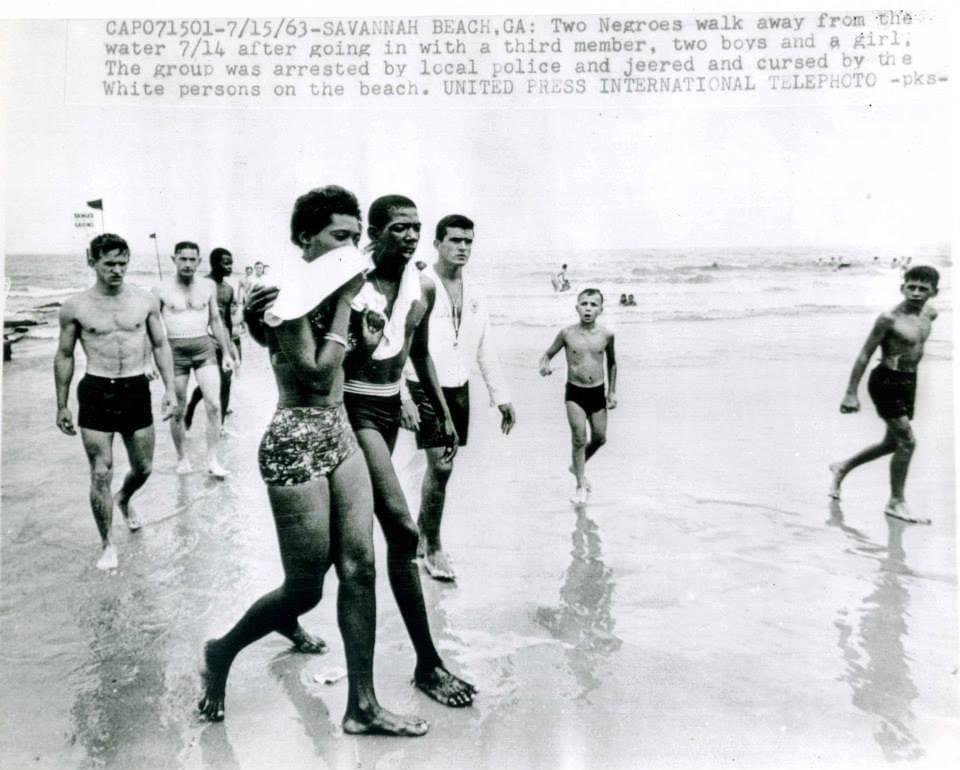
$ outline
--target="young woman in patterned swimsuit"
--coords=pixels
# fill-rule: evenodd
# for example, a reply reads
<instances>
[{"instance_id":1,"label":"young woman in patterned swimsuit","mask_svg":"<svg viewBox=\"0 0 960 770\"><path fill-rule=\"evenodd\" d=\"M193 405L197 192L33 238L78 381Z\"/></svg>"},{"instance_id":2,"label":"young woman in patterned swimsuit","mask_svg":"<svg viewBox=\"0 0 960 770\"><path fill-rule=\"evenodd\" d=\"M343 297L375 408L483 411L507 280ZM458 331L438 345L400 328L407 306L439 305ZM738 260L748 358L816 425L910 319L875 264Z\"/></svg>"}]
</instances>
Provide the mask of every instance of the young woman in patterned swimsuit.
<instances>
[{"instance_id":1,"label":"young woman in patterned swimsuit","mask_svg":"<svg viewBox=\"0 0 960 770\"><path fill-rule=\"evenodd\" d=\"M426 733L428 723L415 717L392 714L379 706L373 686L372 667L376 620L372 531L373 501L368 471L343 407L343 360L346 350L351 302L363 284L363 275L358 275L305 316L269 329L266 335L279 393L278 407L260 445L259 464L275 520L285 575L283 585L257 600L226 636L208 641L205 647L204 693L197 708L210 720L223 719L226 681L233 659L244 647L274 631L285 635L300 651L318 653L326 650L325 642L306 633L297 619L320 601L324 576L332 562L339 577L337 612L349 673L349 693L343 724L345 732L416 736ZM330 186L310 191L296 201L291 222L291 240L303 250L303 259L309 263L331 250L359 241L361 213L355 196L342 188Z\"/></svg>"}]
</instances>

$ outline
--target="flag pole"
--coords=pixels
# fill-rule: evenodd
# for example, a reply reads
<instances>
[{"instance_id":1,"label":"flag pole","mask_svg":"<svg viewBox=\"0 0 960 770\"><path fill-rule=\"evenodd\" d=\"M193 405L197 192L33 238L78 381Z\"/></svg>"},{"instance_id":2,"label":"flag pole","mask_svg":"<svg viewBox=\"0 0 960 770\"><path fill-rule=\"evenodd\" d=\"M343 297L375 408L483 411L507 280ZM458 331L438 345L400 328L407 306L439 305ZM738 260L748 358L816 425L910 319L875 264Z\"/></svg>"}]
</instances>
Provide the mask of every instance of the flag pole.
<instances>
[{"instance_id":1,"label":"flag pole","mask_svg":"<svg viewBox=\"0 0 960 770\"><path fill-rule=\"evenodd\" d=\"M162 272L161 265L158 242L157 238L156 233L151 233L150 238L154 241L156 257L158 272L158 277L162 280Z\"/></svg>"}]
</instances>

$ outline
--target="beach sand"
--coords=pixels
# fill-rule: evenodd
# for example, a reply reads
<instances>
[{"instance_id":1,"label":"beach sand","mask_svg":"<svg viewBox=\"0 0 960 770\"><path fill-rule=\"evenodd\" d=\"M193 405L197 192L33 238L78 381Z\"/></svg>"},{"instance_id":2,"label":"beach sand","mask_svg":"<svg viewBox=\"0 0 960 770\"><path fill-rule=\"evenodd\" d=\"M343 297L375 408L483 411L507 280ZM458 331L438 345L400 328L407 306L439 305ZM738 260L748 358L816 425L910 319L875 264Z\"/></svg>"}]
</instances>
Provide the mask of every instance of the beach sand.
<instances>
[{"instance_id":1,"label":"beach sand","mask_svg":"<svg viewBox=\"0 0 960 770\"><path fill-rule=\"evenodd\" d=\"M226 631L248 605L282 578L273 525L256 465L256 449L276 396L264 353L247 343L229 425L241 434L225 441L226 482L174 475L174 454L166 425L159 427L154 476L135 499L145 527L133 536L114 518L121 568L111 575L96 571L97 536L87 502L87 470L80 442L55 431L51 355L21 355L4 367L2 602L2 752L4 767L231 768L625 768L630 767L873 768L904 759L906 768L956 766L960 751L951 361L948 354L923 361L915 429L919 440L907 488L911 505L933 517L933 526L907 526L886 519L887 462L872 463L847 477L841 506L829 505L827 465L880 438L883 429L863 391L863 412L842 417L837 410L850 367L874 316L847 312L816 322L802 316L618 326L619 407L610 415L609 440L587 467L595 490L589 505L573 507L561 365L550 378L539 378L535 364L556 330L498 330L520 423L504 438L480 380L472 382L473 422L450 484L443 535L460 577L453 587L423 578L435 638L449 666L477 684L481 692L473 709L451 711L411 688L413 654L385 579L383 540L377 533L378 578L377 689L384 706L429 718L431 733L420 740L345 737L340 728L347 686L316 681L345 660L335 621L335 574L329 573L324 601L303 620L332 647L327 656L299 656L276 634L247 649L232 667L224 724L206 724L195 717L202 641ZM406 434L394 456L408 489L415 490L422 463ZM194 426L189 443L195 467L201 467L202 432ZM941 340L950 338L949 319L934 331ZM118 450L116 485L127 463Z\"/></svg>"}]
</instances>

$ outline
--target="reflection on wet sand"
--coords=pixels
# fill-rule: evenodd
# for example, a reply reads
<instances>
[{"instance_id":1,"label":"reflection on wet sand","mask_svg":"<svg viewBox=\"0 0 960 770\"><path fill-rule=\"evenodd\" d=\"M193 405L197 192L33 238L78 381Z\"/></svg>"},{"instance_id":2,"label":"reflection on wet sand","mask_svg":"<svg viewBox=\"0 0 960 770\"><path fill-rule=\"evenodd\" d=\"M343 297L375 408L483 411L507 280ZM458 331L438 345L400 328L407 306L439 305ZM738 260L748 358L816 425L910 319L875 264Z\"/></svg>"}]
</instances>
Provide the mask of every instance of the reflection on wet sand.
<instances>
[{"instance_id":1,"label":"reflection on wet sand","mask_svg":"<svg viewBox=\"0 0 960 770\"><path fill-rule=\"evenodd\" d=\"M228 737L225 723L207 723L201 731L199 738L203 767L212 770L240 770L240 766Z\"/></svg>"},{"instance_id":2,"label":"reflection on wet sand","mask_svg":"<svg viewBox=\"0 0 960 770\"><path fill-rule=\"evenodd\" d=\"M539 607L536 616L537 622L549 630L553 636L566 644L565 651L570 669L581 689L578 698L584 698L601 684L594 672L598 658L619 649L622 643L613 633L615 622L611 611L615 584L612 578L613 571L602 561L601 542L597 525L588 517L585 505L575 505L576 525L572 535L572 560L564 574L564 582L560 590L560 605L555 608Z\"/></svg>"},{"instance_id":3,"label":"reflection on wet sand","mask_svg":"<svg viewBox=\"0 0 960 770\"><path fill-rule=\"evenodd\" d=\"M904 644L908 632L907 617L909 592L902 576L911 574L905 563L905 553L902 542L903 534L908 524L888 517L888 542L885 549L871 544L860 532L844 526L842 510L835 500L831 505L831 524L839 526L858 542L857 551L882 554L873 589L862 601L857 640L853 642L853 631L846 609L840 610L835 624L840 632L839 645L847 665L845 679L853 689L853 704L862 711L881 718L874 736L888 762L923 757L924 751L909 726L915 718L909 706L919 693L912 679Z\"/></svg>"},{"instance_id":4,"label":"reflection on wet sand","mask_svg":"<svg viewBox=\"0 0 960 770\"><path fill-rule=\"evenodd\" d=\"M191 479L178 478L170 500L174 514L149 520L141 531L129 539L117 573L109 576L95 575L79 584L75 603L78 625L91 633L89 648L76 665L82 678L71 710L76 738L92 761L112 767L180 767L193 724L196 688L196 628L182 619L204 616L211 598L198 597L198 586L217 594L239 577L239 567L227 559L224 565L211 558L212 551L228 551L233 544L222 520L230 511L217 504L221 499ZM208 765L231 767L232 752L224 734L205 733L201 745L203 752L214 751L219 760ZM151 739L144 740L145 724Z\"/></svg>"},{"instance_id":5,"label":"reflection on wet sand","mask_svg":"<svg viewBox=\"0 0 960 770\"><path fill-rule=\"evenodd\" d=\"M294 707L304 731L314 744L318 756L331 760L330 756L338 747L335 738L340 731L331 720L330 712L323 700L319 691L320 686L310 682L306 669L313 657L299 653L288 651L274 657L268 667L271 675L276 679ZM335 762L332 766L340 767Z\"/></svg>"},{"instance_id":6,"label":"reflection on wet sand","mask_svg":"<svg viewBox=\"0 0 960 770\"><path fill-rule=\"evenodd\" d=\"M75 736L92 761L112 767L148 766L159 768L179 766L178 754L184 744L176 725L164 724L163 704L158 694L167 690L166 667L169 656L162 648L165 635L151 587L138 583L121 587L114 579L95 588L96 596L91 596L77 608L79 626L88 628L92 634L87 658L78 666L81 679L72 711ZM150 752L138 757L130 754L131 737L145 720L160 735L145 748ZM137 744L142 752L144 744Z\"/></svg>"}]
</instances>

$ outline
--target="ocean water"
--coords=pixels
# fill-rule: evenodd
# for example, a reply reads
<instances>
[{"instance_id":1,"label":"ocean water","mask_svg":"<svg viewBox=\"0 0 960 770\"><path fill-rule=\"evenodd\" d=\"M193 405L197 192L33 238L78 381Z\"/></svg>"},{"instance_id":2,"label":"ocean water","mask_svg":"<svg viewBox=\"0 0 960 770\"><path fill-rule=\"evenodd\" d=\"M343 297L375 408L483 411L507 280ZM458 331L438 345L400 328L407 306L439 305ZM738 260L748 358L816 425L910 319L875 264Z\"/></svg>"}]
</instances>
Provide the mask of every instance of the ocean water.
<instances>
[{"instance_id":1,"label":"ocean water","mask_svg":"<svg viewBox=\"0 0 960 770\"><path fill-rule=\"evenodd\" d=\"M490 300L493 324L538 328L572 323L571 307L577 291L587 287L599 288L606 296L604 322L614 327L665 321L700 321L879 310L896 302L901 270L890 263L905 256L832 249L751 249L631 250L558 253L485 255L482 249L475 250L469 273ZM47 322L30 330L28 339L56 338L56 309L66 297L90 285L93 274L78 255L17 255L6 256L6 276L10 283L4 317ZM935 305L942 311L951 309L950 253L933 249L910 255L914 264L932 264L942 272L941 290ZM154 256L135 256L128 274L128 282L148 288L158 282ZM566 263L572 290L562 293L554 292L549 279ZM633 294L638 305L627 308L619 305L620 294ZM850 266L839 270L834 266L841 260Z\"/></svg>"}]
</instances>

